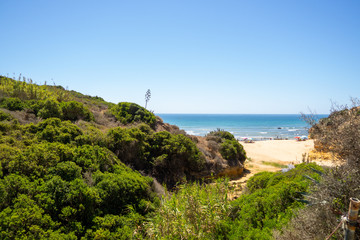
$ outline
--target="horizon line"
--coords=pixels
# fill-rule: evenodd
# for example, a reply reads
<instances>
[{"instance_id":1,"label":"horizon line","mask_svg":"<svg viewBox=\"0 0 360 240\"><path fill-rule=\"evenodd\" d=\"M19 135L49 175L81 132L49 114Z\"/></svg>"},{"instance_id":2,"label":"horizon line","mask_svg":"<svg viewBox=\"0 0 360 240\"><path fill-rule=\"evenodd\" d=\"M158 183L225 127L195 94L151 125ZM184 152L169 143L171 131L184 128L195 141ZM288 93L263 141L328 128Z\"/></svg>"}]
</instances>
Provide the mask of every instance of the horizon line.
<instances>
[{"instance_id":1,"label":"horizon line","mask_svg":"<svg viewBox=\"0 0 360 240\"><path fill-rule=\"evenodd\" d=\"M181 114L188 115L192 114L203 115L301 115L301 113L154 113L157 114ZM315 113L317 114L312 114L315 115L328 115L331 113ZM304 115L311 115L311 113L307 114Z\"/></svg>"}]
</instances>

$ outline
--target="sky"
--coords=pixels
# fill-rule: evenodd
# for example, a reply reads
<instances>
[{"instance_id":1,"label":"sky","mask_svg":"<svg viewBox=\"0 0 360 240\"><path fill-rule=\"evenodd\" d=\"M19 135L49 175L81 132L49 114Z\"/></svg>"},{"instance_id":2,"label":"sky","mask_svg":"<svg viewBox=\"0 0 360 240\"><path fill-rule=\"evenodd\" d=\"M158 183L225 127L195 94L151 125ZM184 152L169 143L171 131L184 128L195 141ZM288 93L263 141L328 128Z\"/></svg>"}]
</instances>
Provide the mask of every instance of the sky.
<instances>
[{"instance_id":1,"label":"sky","mask_svg":"<svg viewBox=\"0 0 360 240\"><path fill-rule=\"evenodd\" d=\"M265 114L269 113L294 114L305 112L328 113L332 103L348 104L351 97L359 97L360 81L360 1L308 0L169 0L165 1L151 0L118 0L114 1L68 0L57 1L39 0L0 0L0 74L11 77L21 74L39 84L55 84L89 95L102 97L107 101L116 103L126 101L145 106L145 93L150 88L151 97L147 108L157 113L194 113Z\"/></svg>"}]
</instances>

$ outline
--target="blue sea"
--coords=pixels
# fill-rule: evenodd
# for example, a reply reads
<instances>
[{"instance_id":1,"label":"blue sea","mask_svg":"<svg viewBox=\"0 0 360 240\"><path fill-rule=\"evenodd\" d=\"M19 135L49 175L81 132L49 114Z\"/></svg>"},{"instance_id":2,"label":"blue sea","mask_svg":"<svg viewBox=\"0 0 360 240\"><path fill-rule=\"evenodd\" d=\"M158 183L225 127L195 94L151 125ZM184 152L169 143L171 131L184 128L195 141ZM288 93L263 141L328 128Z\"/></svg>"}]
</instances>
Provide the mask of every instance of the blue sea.
<instances>
[{"instance_id":1,"label":"blue sea","mask_svg":"<svg viewBox=\"0 0 360 240\"><path fill-rule=\"evenodd\" d=\"M236 138L240 140L243 138L252 138L255 140L264 140L280 138L281 139L292 139L296 136L307 136L309 127L306 122L301 119L301 115L297 114L156 114L162 118L164 122L176 125L187 132L189 134L193 135L204 136L211 131L222 129L231 132ZM315 117L319 119L329 116L327 115L318 115Z\"/></svg>"}]
</instances>

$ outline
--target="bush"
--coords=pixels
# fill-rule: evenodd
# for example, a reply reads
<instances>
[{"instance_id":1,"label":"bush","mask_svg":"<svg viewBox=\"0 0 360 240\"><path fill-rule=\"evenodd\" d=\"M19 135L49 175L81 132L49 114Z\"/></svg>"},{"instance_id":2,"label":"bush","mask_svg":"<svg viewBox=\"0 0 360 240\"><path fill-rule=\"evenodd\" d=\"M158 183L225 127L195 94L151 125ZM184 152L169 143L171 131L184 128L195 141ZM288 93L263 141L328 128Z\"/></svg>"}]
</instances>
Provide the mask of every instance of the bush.
<instances>
[{"instance_id":1,"label":"bush","mask_svg":"<svg viewBox=\"0 0 360 240\"><path fill-rule=\"evenodd\" d=\"M236 200L232 202L231 218L227 224L229 228L226 238L231 239L271 239L273 229L280 229L287 224L294 215L294 211L304 206L302 202L294 200L303 198L300 192L308 192L311 181L303 176L306 175L318 180L321 176L317 173L323 171L320 167L314 164L301 164L284 173L259 173L250 178L247 187L249 189L248 193L241 196Z\"/></svg>"},{"instance_id":2,"label":"bush","mask_svg":"<svg viewBox=\"0 0 360 240\"><path fill-rule=\"evenodd\" d=\"M246 160L246 153L243 147L235 138L232 134L226 131L219 129L218 130L210 132L210 133L206 135L206 139L210 142L211 142L211 149L216 149L215 143L218 143L218 147L221 154L224 159L229 160L229 164L234 166L238 164L239 162L242 163Z\"/></svg>"},{"instance_id":3,"label":"bush","mask_svg":"<svg viewBox=\"0 0 360 240\"><path fill-rule=\"evenodd\" d=\"M154 164L153 173L160 182L164 182L171 186L184 179L184 178L193 179L192 172L197 172L202 170L205 164L205 158L192 141L187 137L181 134L177 135L173 135L165 131L152 134L150 141L150 152L151 162Z\"/></svg>"},{"instance_id":4,"label":"bush","mask_svg":"<svg viewBox=\"0 0 360 240\"><path fill-rule=\"evenodd\" d=\"M75 140L76 137L82 134L82 133L79 127L75 125L68 121L62 121L57 118L49 118L35 125L31 124L27 125L24 130L26 132L35 134L40 140L45 140L49 142L54 142L69 143Z\"/></svg>"},{"instance_id":5,"label":"bush","mask_svg":"<svg viewBox=\"0 0 360 240\"><path fill-rule=\"evenodd\" d=\"M153 128L155 125L156 119L155 115L144 108L134 103L122 102L116 105L110 109L110 111L116 118L119 121L123 124L127 124L139 122L143 122L149 125Z\"/></svg>"},{"instance_id":6,"label":"bush","mask_svg":"<svg viewBox=\"0 0 360 240\"><path fill-rule=\"evenodd\" d=\"M0 121L9 121L13 119L11 115L0 110Z\"/></svg>"},{"instance_id":7,"label":"bush","mask_svg":"<svg viewBox=\"0 0 360 240\"><path fill-rule=\"evenodd\" d=\"M232 140L236 140L234 136L229 132L224 130L218 129L215 131L211 131L211 132L207 134L207 138L208 137L214 136L217 137L221 139Z\"/></svg>"},{"instance_id":8,"label":"bush","mask_svg":"<svg viewBox=\"0 0 360 240\"><path fill-rule=\"evenodd\" d=\"M81 178L81 176L82 168L80 167L75 163L71 161L67 161L65 162L61 162L59 163L54 167L50 169L49 168L49 173L53 175L57 175L61 177L63 180L67 181L71 181L76 179L77 178Z\"/></svg>"},{"instance_id":9,"label":"bush","mask_svg":"<svg viewBox=\"0 0 360 240\"><path fill-rule=\"evenodd\" d=\"M140 128L136 127L130 128L123 128L120 127L111 129L108 133L109 143L109 148L125 163L139 170L144 170L148 172L152 172L150 170L152 167L149 161L148 150L149 146L148 139L149 137L147 132L143 132Z\"/></svg>"},{"instance_id":10,"label":"bush","mask_svg":"<svg viewBox=\"0 0 360 240\"><path fill-rule=\"evenodd\" d=\"M243 162L246 160L246 154L244 149L243 148L243 147L238 141L234 140L228 140L226 139L221 145L219 150L223 158L227 160L230 160L230 162L234 162L238 161Z\"/></svg>"},{"instance_id":11,"label":"bush","mask_svg":"<svg viewBox=\"0 0 360 240\"><path fill-rule=\"evenodd\" d=\"M0 100L0 107L5 108L11 111L15 111L18 110L20 111L24 109L24 103L18 98L4 98Z\"/></svg>"},{"instance_id":12,"label":"bush","mask_svg":"<svg viewBox=\"0 0 360 240\"><path fill-rule=\"evenodd\" d=\"M93 115L89 110L89 109L85 107L82 103L74 101L70 101L68 102L63 102L61 103L61 107L63 114L63 120L77 121L78 120L92 121L94 120L94 116Z\"/></svg>"},{"instance_id":13,"label":"bush","mask_svg":"<svg viewBox=\"0 0 360 240\"><path fill-rule=\"evenodd\" d=\"M37 116L42 118L45 119L54 117L55 118L61 118L62 116L62 111L61 109L58 101L51 99L47 99L42 105L44 106L38 111Z\"/></svg>"}]
</instances>

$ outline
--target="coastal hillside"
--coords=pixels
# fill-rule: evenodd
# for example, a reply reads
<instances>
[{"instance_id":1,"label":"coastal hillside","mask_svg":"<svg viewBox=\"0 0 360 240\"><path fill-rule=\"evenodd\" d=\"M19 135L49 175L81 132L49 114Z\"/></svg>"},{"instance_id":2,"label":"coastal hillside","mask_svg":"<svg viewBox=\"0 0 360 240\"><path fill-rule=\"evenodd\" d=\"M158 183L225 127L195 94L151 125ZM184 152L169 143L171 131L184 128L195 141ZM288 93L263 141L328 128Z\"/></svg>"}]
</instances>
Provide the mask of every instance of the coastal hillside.
<instances>
[{"instance_id":1,"label":"coastal hillside","mask_svg":"<svg viewBox=\"0 0 360 240\"><path fill-rule=\"evenodd\" d=\"M328 169L322 177L321 181L313 186L308 197L313 202L310 206L300 211L295 218L292 219L286 230L279 234L275 234L277 239L326 239L333 231L332 239L344 239L343 230L334 231L342 218L347 214L349 206L350 198L359 198L360 194L359 186L360 184L360 131L360 114L359 110L360 103L358 99L352 99L353 103L352 107L344 106L334 106L329 117L321 119L317 122L313 117L308 117L308 121L312 126L309 132L314 141L315 149L320 156L325 155L330 159L335 160L340 165L334 168ZM354 239L360 239L360 234L357 228Z\"/></svg>"},{"instance_id":2,"label":"coastal hillside","mask_svg":"<svg viewBox=\"0 0 360 240\"><path fill-rule=\"evenodd\" d=\"M134 230L159 204L159 194L163 193L162 184L171 189L182 182L195 180L199 181L211 177L241 174L246 155L242 147L231 134L221 130L214 131L205 138L190 136L175 126L165 123L151 112L137 104L125 102L115 104L104 101L101 97L93 97L73 91L69 91L60 86L38 85L24 78L22 81L0 76L0 216L0 239L28 238L33 239L54 238L58 239L101 238L100 236L110 236L117 239L128 239L134 234Z\"/></svg>"}]
</instances>

